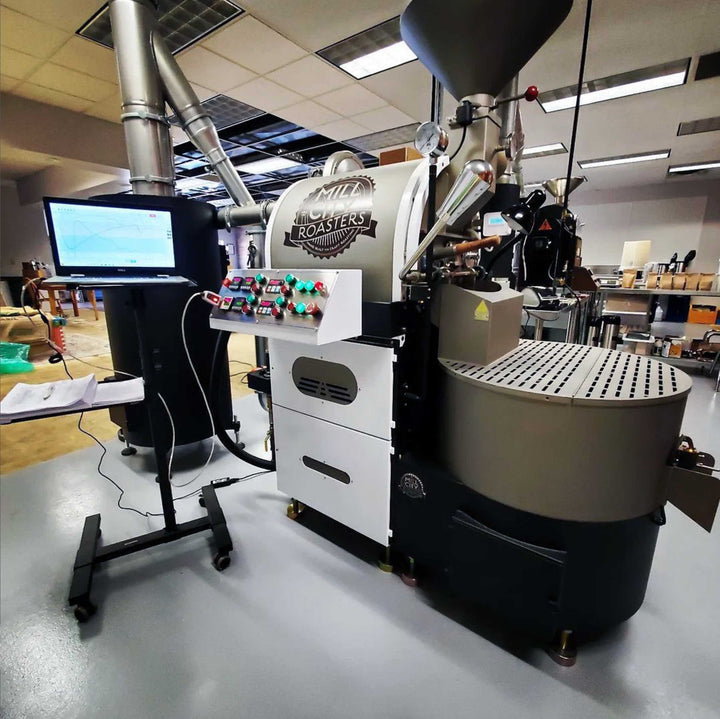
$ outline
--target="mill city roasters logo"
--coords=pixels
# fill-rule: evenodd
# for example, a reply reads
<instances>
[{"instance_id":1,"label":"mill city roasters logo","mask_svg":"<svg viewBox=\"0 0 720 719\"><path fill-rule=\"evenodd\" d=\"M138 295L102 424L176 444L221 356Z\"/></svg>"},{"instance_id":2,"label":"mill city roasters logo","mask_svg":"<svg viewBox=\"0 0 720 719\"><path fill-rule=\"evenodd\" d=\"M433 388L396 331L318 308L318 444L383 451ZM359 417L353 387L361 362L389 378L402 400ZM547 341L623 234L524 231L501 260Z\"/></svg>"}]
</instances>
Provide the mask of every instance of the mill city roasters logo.
<instances>
[{"instance_id":1,"label":"mill city roasters logo","mask_svg":"<svg viewBox=\"0 0 720 719\"><path fill-rule=\"evenodd\" d=\"M345 251L360 234L374 238L376 229L377 221L372 219L374 182L366 176L354 176L334 180L316 189L305 198L296 212L293 224L289 233L285 233L285 245L299 247L315 257L326 258L334 257Z\"/></svg>"}]
</instances>

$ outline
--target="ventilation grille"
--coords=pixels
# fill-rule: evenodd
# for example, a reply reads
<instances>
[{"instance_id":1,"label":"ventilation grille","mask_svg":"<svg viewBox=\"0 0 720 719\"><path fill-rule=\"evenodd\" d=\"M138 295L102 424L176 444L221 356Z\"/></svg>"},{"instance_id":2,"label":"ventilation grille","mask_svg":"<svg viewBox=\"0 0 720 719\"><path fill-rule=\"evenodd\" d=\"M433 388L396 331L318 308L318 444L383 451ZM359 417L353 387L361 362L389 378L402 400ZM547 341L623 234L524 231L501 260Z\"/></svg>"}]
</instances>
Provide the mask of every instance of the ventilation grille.
<instances>
[{"instance_id":1,"label":"ventilation grille","mask_svg":"<svg viewBox=\"0 0 720 719\"><path fill-rule=\"evenodd\" d=\"M292 369L292 378L295 385L302 394L322 400L327 400L339 404L346 405L352 403L357 396L358 388L355 376L349 368L341 364L308 357L300 357L295 360Z\"/></svg>"},{"instance_id":2,"label":"ventilation grille","mask_svg":"<svg viewBox=\"0 0 720 719\"><path fill-rule=\"evenodd\" d=\"M410 124L390 129L353 138L346 141L348 145L367 152L393 146L412 142L415 138L419 122Z\"/></svg>"},{"instance_id":3,"label":"ventilation grille","mask_svg":"<svg viewBox=\"0 0 720 719\"><path fill-rule=\"evenodd\" d=\"M166 42L171 52L175 53L191 45L229 21L242 14L243 10L230 0L159 0L158 5L157 20L159 32ZM111 27L108 4L106 4L75 33L109 48L113 47Z\"/></svg>"},{"instance_id":4,"label":"ventilation grille","mask_svg":"<svg viewBox=\"0 0 720 719\"><path fill-rule=\"evenodd\" d=\"M518 347L506 356L487 366L444 360L443 364L454 373L470 380L500 389L559 398L592 401L621 401L654 400L687 392L691 385L689 378L669 365L646 357L581 345L523 340Z\"/></svg>"},{"instance_id":5,"label":"ventilation grille","mask_svg":"<svg viewBox=\"0 0 720 719\"><path fill-rule=\"evenodd\" d=\"M328 399L339 404L349 404L353 401L353 397L350 388L345 386L330 384L308 377L300 377L296 385L303 394L321 399Z\"/></svg>"},{"instance_id":6,"label":"ventilation grille","mask_svg":"<svg viewBox=\"0 0 720 719\"><path fill-rule=\"evenodd\" d=\"M241 122L245 122L252 119L266 114L264 111L224 95L218 94L200 103L205 111L210 115L217 130L221 130ZM170 123L179 126L180 122L176 115L172 115L168 117Z\"/></svg>"}]
</instances>

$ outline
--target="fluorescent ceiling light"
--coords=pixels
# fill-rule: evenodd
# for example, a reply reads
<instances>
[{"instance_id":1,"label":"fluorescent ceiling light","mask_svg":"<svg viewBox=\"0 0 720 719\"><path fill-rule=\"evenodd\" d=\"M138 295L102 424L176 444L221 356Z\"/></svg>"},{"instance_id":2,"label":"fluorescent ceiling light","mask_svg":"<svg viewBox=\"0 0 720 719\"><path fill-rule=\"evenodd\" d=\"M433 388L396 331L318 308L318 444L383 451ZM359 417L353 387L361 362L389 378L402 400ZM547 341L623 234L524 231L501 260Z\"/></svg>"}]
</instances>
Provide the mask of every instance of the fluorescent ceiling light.
<instances>
[{"instance_id":1,"label":"fluorescent ceiling light","mask_svg":"<svg viewBox=\"0 0 720 719\"><path fill-rule=\"evenodd\" d=\"M682 85L686 82L689 65L689 58L677 61L594 80L583 83L580 99L581 106L600 102ZM545 112L551 112L573 108L576 103L577 85L541 93L537 100Z\"/></svg>"},{"instance_id":2,"label":"fluorescent ceiling light","mask_svg":"<svg viewBox=\"0 0 720 719\"><path fill-rule=\"evenodd\" d=\"M416 60L416 56L401 38L399 17L396 17L319 51L318 55L358 80L394 67Z\"/></svg>"},{"instance_id":3,"label":"fluorescent ceiling light","mask_svg":"<svg viewBox=\"0 0 720 719\"><path fill-rule=\"evenodd\" d=\"M677 173L701 170L718 169L720 168L720 161L711 161L709 162L703 162L690 164L670 166L668 169L668 173Z\"/></svg>"},{"instance_id":4,"label":"fluorescent ceiling light","mask_svg":"<svg viewBox=\"0 0 720 719\"><path fill-rule=\"evenodd\" d=\"M403 40L388 47L373 52L339 66L358 80L366 77L416 59L415 55Z\"/></svg>"},{"instance_id":5,"label":"fluorescent ceiling light","mask_svg":"<svg viewBox=\"0 0 720 719\"><path fill-rule=\"evenodd\" d=\"M670 155L670 149L665 150L627 155L578 161L578 165L583 169L587 169L601 167L643 162L668 158Z\"/></svg>"},{"instance_id":6,"label":"fluorescent ceiling light","mask_svg":"<svg viewBox=\"0 0 720 719\"><path fill-rule=\"evenodd\" d=\"M567 149L563 143L553 143L544 145L536 146L523 149L522 158L524 159L532 157L536 157L547 156L566 153Z\"/></svg>"},{"instance_id":7,"label":"fluorescent ceiling light","mask_svg":"<svg viewBox=\"0 0 720 719\"><path fill-rule=\"evenodd\" d=\"M276 171L300 165L302 163L283 157L269 157L264 159L248 163L237 165L236 169L241 172L249 174L262 174Z\"/></svg>"}]
</instances>

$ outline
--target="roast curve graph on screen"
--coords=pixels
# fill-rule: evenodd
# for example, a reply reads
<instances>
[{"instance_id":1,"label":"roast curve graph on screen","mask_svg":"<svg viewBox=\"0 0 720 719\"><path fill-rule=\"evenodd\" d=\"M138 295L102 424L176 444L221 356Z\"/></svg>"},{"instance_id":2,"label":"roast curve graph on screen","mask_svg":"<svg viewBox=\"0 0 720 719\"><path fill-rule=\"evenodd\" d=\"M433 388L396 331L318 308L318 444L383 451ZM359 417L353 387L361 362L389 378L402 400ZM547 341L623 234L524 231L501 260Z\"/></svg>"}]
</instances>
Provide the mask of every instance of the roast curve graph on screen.
<instances>
[{"instance_id":1,"label":"roast curve graph on screen","mask_svg":"<svg viewBox=\"0 0 720 719\"><path fill-rule=\"evenodd\" d=\"M65 266L79 267L168 268L175 266L171 217L171 212L163 210L115 207L54 202L50 202L49 206L60 263Z\"/></svg>"}]
</instances>

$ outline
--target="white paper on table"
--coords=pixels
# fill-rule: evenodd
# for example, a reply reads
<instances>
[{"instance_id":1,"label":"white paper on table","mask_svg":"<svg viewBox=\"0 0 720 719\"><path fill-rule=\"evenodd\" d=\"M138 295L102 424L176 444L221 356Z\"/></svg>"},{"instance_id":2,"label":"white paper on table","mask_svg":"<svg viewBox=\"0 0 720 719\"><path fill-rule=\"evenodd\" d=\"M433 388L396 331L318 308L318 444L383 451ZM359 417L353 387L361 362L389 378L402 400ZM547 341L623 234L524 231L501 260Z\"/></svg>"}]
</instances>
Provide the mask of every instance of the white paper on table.
<instances>
[{"instance_id":1,"label":"white paper on table","mask_svg":"<svg viewBox=\"0 0 720 719\"><path fill-rule=\"evenodd\" d=\"M144 383L142 378L112 382L107 382L98 384L92 406L102 406L135 402L139 402L143 400L145 395L144 390Z\"/></svg>"},{"instance_id":2,"label":"white paper on table","mask_svg":"<svg viewBox=\"0 0 720 719\"><path fill-rule=\"evenodd\" d=\"M76 380L67 380L38 384L17 383L0 403L0 413L6 418L13 419L34 416L40 416L54 412L66 410L89 408L96 394L97 380L93 374Z\"/></svg>"}]
</instances>

